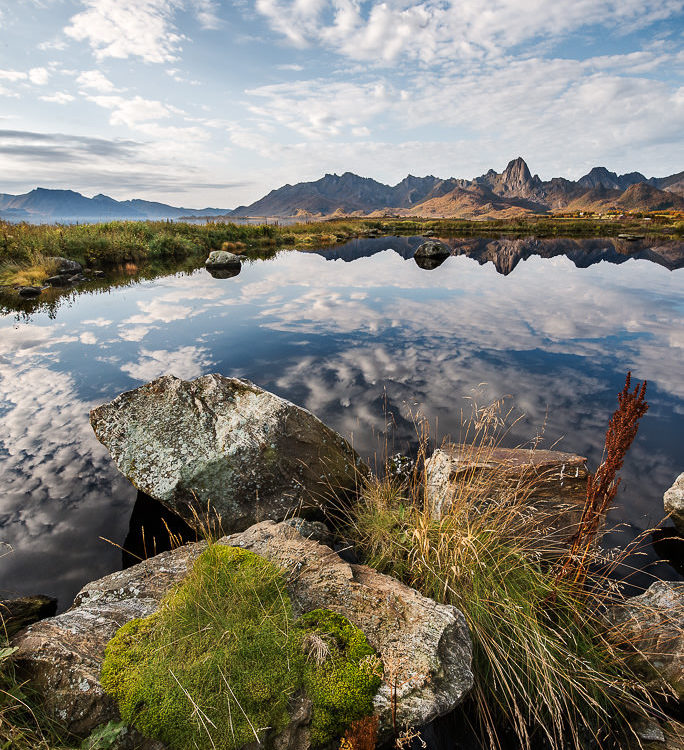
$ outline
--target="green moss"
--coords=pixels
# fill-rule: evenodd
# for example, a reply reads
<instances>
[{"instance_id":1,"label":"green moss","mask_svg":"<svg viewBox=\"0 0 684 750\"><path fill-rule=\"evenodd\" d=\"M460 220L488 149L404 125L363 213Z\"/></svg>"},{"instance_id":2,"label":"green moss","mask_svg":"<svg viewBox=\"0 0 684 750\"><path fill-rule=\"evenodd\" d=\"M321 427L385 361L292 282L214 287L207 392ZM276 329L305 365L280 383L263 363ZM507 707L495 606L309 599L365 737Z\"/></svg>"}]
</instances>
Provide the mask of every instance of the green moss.
<instances>
[{"instance_id":1,"label":"green moss","mask_svg":"<svg viewBox=\"0 0 684 750\"><path fill-rule=\"evenodd\" d=\"M319 609L303 615L296 625L305 637L312 632L321 637L328 649L328 656L319 663L309 661L304 678L305 688L314 705L311 729L311 747L321 747L340 737L351 722L373 713L373 698L380 685L380 677L374 673L366 658L375 654L362 631L353 625L343 616L333 612Z\"/></svg>"},{"instance_id":2,"label":"green moss","mask_svg":"<svg viewBox=\"0 0 684 750\"><path fill-rule=\"evenodd\" d=\"M341 615L318 609L295 621L280 569L251 551L215 544L200 555L184 582L164 599L157 614L125 624L107 646L101 676L102 687L117 700L122 718L145 735L164 741L171 749L233 750L256 740L264 742L286 726L290 701L294 694L306 693L313 701L312 746L317 748L340 736L352 720L373 713L373 697L381 681L361 661L374 653L362 632ZM305 640L315 633L327 644L325 659L314 661L305 652Z\"/></svg>"},{"instance_id":3,"label":"green moss","mask_svg":"<svg viewBox=\"0 0 684 750\"><path fill-rule=\"evenodd\" d=\"M200 556L183 584L165 599L158 613L144 620L134 620L120 629L107 647L101 677L103 688L117 699L122 718L147 736L159 739L173 748L234 748L265 737L267 727L277 731L287 724L289 699L301 683L305 658L299 646L300 633L291 626L293 615L279 569L252 552L222 545L212 545Z\"/></svg>"}]
</instances>

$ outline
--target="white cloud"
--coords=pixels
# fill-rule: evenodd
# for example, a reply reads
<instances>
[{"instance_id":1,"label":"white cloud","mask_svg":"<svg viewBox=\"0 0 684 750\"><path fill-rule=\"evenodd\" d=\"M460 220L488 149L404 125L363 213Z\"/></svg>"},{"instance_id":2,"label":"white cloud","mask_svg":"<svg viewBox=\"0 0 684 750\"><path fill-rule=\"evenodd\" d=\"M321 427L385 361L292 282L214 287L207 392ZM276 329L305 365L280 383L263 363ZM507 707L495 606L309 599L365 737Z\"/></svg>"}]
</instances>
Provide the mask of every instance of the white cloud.
<instances>
[{"instance_id":1,"label":"white cloud","mask_svg":"<svg viewBox=\"0 0 684 750\"><path fill-rule=\"evenodd\" d=\"M46 95L39 97L42 101L53 103L62 104L66 104L74 100L74 96L66 92L60 91L50 95Z\"/></svg>"},{"instance_id":2,"label":"white cloud","mask_svg":"<svg viewBox=\"0 0 684 750\"><path fill-rule=\"evenodd\" d=\"M352 0L257 0L256 7L272 27L297 46L318 45L332 48L351 59L390 64L402 60L430 63L499 56L518 44L561 37L573 31L596 24L614 29L627 31L682 12L681 0L513 0L492 0L485 8L479 0L444 1L428 0L418 4L403 0L362 3Z\"/></svg>"},{"instance_id":3,"label":"white cloud","mask_svg":"<svg viewBox=\"0 0 684 750\"><path fill-rule=\"evenodd\" d=\"M392 107L397 95L389 83L381 79L361 84L318 79L264 86L247 90L247 94L265 102L250 106L250 111L257 116L262 116L294 130L307 137L337 136L347 128L360 126L361 122L384 112Z\"/></svg>"},{"instance_id":4,"label":"white cloud","mask_svg":"<svg viewBox=\"0 0 684 750\"><path fill-rule=\"evenodd\" d=\"M114 125L121 124L131 127L135 127L142 123L169 117L171 113L167 106L156 100L148 100L138 96L129 99L114 95L96 95L86 97L99 106L113 111L110 117L110 124Z\"/></svg>"},{"instance_id":5,"label":"white cloud","mask_svg":"<svg viewBox=\"0 0 684 750\"><path fill-rule=\"evenodd\" d=\"M100 70L91 70L81 72L76 79L77 84L84 88L95 90L102 93L108 93L114 90L114 85Z\"/></svg>"},{"instance_id":6,"label":"white cloud","mask_svg":"<svg viewBox=\"0 0 684 750\"><path fill-rule=\"evenodd\" d=\"M29 70L28 75L29 80L35 85L47 85L49 78L49 73L47 69L43 67L36 67Z\"/></svg>"},{"instance_id":7,"label":"white cloud","mask_svg":"<svg viewBox=\"0 0 684 750\"><path fill-rule=\"evenodd\" d=\"M87 331L80 334L79 339L82 344L89 345L94 345L98 343L98 340L94 333L90 331Z\"/></svg>"},{"instance_id":8,"label":"white cloud","mask_svg":"<svg viewBox=\"0 0 684 750\"><path fill-rule=\"evenodd\" d=\"M11 70L0 70L0 80L5 80L11 82L15 82L25 80L28 78L27 73L21 71Z\"/></svg>"},{"instance_id":9,"label":"white cloud","mask_svg":"<svg viewBox=\"0 0 684 750\"><path fill-rule=\"evenodd\" d=\"M176 60L186 36L180 33L175 24L175 16L178 11L187 10L193 13L203 28L211 29L219 27L216 2L210 0L84 0L84 10L72 17L69 25L63 30L67 35L79 41L88 41L97 59L139 57L146 62L161 63Z\"/></svg>"}]
</instances>

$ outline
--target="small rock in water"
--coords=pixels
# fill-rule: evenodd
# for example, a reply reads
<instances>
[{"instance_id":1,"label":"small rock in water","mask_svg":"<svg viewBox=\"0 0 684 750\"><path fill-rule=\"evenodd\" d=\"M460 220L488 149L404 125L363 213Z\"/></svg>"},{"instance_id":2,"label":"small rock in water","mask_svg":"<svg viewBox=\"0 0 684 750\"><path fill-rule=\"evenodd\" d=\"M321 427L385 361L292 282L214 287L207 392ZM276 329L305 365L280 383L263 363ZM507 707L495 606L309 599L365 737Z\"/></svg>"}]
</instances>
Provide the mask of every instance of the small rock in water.
<instances>
[{"instance_id":1,"label":"small rock in water","mask_svg":"<svg viewBox=\"0 0 684 750\"><path fill-rule=\"evenodd\" d=\"M57 275L48 278L45 283L46 283L53 287L62 287L67 286L71 283L69 277L62 275Z\"/></svg>"},{"instance_id":2,"label":"small rock in water","mask_svg":"<svg viewBox=\"0 0 684 750\"><path fill-rule=\"evenodd\" d=\"M211 252L205 262L206 269L215 269L235 267L241 265L241 259L236 255L230 252L221 250Z\"/></svg>"},{"instance_id":3,"label":"small rock in water","mask_svg":"<svg viewBox=\"0 0 684 750\"><path fill-rule=\"evenodd\" d=\"M26 286L18 288L18 294L22 297L29 298L36 297L41 294L43 288L35 286Z\"/></svg>"},{"instance_id":4,"label":"small rock in water","mask_svg":"<svg viewBox=\"0 0 684 750\"><path fill-rule=\"evenodd\" d=\"M72 276L81 273L83 270L81 264L76 261L59 256L54 256L45 259L57 267L57 274L60 275Z\"/></svg>"}]
</instances>

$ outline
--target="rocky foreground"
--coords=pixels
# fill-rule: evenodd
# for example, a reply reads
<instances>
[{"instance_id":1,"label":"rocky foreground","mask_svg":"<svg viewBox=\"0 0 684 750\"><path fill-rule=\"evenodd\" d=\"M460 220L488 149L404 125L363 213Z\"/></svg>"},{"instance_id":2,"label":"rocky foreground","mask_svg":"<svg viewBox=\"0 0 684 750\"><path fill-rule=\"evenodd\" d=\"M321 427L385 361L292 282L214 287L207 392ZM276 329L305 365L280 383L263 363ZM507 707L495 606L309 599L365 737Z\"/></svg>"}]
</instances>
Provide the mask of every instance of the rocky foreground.
<instances>
[{"instance_id":1,"label":"rocky foreground","mask_svg":"<svg viewBox=\"0 0 684 750\"><path fill-rule=\"evenodd\" d=\"M388 740L401 726L420 727L454 710L468 695L474 683L471 637L463 614L454 606L437 603L389 576L345 559L343 550L334 550L334 535L319 519L332 518L352 497L354 488L370 473L348 443L308 412L246 381L210 375L187 382L168 375L122 395L91 412L91 425L121 471L138 487L201 529L208 503L220 514L225 534L216 543L251 551L281 569L295 618L317 609L340 614L362 632L382 663L382 680L373 700L381 740ZM208 542L197 542L163 553L84 586L67 612L34 623L15 634L13 659L20 676L42 695L46 712L76 737L87 737L100 726L119 719L119 706L102 686L101 673L107 647L122 626L155 615L187 576ZM426 498L432 518L438 520L456 499L460 478L489 472L502 484L522 488L535 476L534 490L525 495L528 511L538 519L540 538L561 546L568 540L558 529L572 530L580 520L587 473L584 457L552 451L494 450L484 456L468 446L446 446L433 454L426 464ZM680 702L684 695L684 587L660 582L605 614L605 624L633 646L634 669L652 689ZM277 750L309 750L313 706L305 694L292 695L289 725L282 731L262 734L262 743ZM120 734L115 747L160 750L167 746L130 728ZM665 498L674 519L679 522L682 474ZM665 739L655 723L642 738Z\"/></svg>"}]
</instances>

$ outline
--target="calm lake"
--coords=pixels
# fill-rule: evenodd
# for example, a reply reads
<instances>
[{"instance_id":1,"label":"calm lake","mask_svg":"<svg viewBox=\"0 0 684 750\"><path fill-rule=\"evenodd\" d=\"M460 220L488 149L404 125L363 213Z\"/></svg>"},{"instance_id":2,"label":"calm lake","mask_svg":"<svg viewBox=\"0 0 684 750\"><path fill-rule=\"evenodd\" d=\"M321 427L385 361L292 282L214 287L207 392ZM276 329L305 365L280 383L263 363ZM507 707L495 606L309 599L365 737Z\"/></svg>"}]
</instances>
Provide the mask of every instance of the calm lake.
<instances>
[{"instance_id":1,"label":"calm lake","mask_svg":"<svg viewBox=\"0 0 684 750\"><path fill-rule=\"evenodd\" d=\"M634 257L621 255L609 240L574 241L560 254L562 243L547 253L548 244L494 247L478 238L452 243L459 253L430 271L418 266L411 256L422 237L362 239L318 252L283 251L268 260L245 261L239 276L217 280L201 267L140 280L132 266L130 283L108 289L86 288L44 303L25 303L22 312L7 311L0 318L0 540L9 546L0 561L0 588L3 594L43 593L57 596L63 609L84 583L121 567L122 554L114 544L124 543L137 493L118 472L88 425L88 409L166 372L188 379L211 372L246 378L306 408L349 439L371 461L380 456L387 424L392 423L392 450L409 450L415 443L414 414L426 415L438 436L458 435L462 412L505 395L524 417L507 438L507 445L525 443L543 430L542 445L586 455L591 470L599 463L605 431L627 371L648 382L649 409L622 473L622 486L610 521L630 524L623 539L662 520L662 495L684 468L684 280L682 245L658 251L645 244ZM673 569L663 566L666 576L677 577Z\"/></svg>"}]
</instances>

